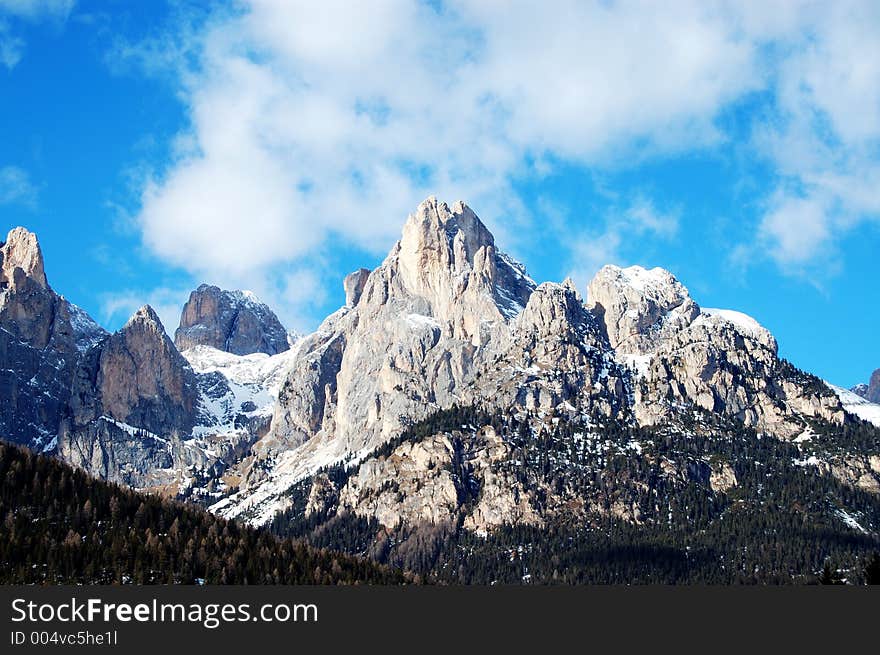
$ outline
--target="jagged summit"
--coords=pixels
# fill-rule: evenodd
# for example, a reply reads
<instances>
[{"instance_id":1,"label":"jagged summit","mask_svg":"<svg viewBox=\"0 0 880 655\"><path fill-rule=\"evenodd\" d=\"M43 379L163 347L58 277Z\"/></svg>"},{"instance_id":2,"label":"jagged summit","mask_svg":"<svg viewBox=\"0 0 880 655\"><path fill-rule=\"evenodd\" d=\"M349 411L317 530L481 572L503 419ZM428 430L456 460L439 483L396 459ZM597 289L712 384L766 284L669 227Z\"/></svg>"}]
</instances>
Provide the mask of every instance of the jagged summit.
<instances>
[{"instance_id":1,"label":"jagged summit","mask_svg":"<svg viewBox=\"0 0 880 655\"><path fill-rule=\"evenodd\" d=\"M208 346L237 355L246 355L258 352L274 355L289 348L287 333L276 314L250 291L228 291L212 285L202 284L192 292L182 311L180 324L175 333L175 345L182 351L201 345Z\"/></svg>"},{"instance_id":2,"label":"jagged summit","mask_svg":"<svg viewBox=\"0 0 880 655\"><path fill-rule=\"evenodd\" d=\"M481 321L499 323L512 320L524 308L536 284L525 274L524 267L496 249L494 237L471 209L460 200L451 207L431 196L419 205L418 210L409 216L402 230L402 236L381 267L384 272L376 278L378 285L383 278L389 278L391 289L399 288L398 296L405 295L422 299L427 305L424 313L446 324L451 324L454 335L480 344L492 336L482 333Z\"/></svg>"},{"instance_id":3,"label":"jagged summit","mask_svg":"<svg viewBox=\"0 0 880 655\"><path fill-rule=\"evenodd\" d=\"M413 423L452 407L485 407L544 425L553 419L582 421L586 428L680 425L702 411L784 439L795 439L811 420L839 426L847 417L836 393L778 358L774 337L752 318L730 310L701 309L683 284L665 269L603 267L590 283L586 302L570 279L536 285L522 266L500 251L492 234L471 209L459 201L450 206L431 197L406 219L398 242L375 270L359 269L345 278L346 304L289 350L287 333L272 311L251 294L203 284L189 294L173 344L155 311L146 304L113 336L98 330L89 318L47 287L37 240L25 230L14 231L0 250L4 285L0 294L0 351L12 364L0 372L0 429L102 476L142 487L211 493L227 484L236 486L213 510L263 524L288 502L290 486L332 462L368 462L373 450L400 436ZM532 489L510 498L512 478L501 477L466 525L481 531L522 513L543 522L547 508L524 506ZM376 515L352 489L347 502L363 515ZM360 482L367 487L382 481L371 473L374 462L361 469ZM500 452L504 442L484 432L481 443ZM422 481L424 463L416 460L411 471ZM392 507L388 515L407 516L407 508ZM430 498L424 515L436 517Z\"/></svg>"},{"instance_id":4,"label":"jagged summit","mask_svg":"<svg viewBox=\"0 0 880 655\"><path fill-rule=\"evenodd\" d=\"M510 412L557 413L650 425L671 421L686 407L702 408L788 438L801 429L800 414L840 422L844 413L834 393L803 388L797 381L776 379L781 369L772 336L753 320L735 312L713 310L703 313L684 286L666 269L606 266L590 281L587 305L572 282L534 284L521 265L499 251L491 232L465 203L446 204L431 196L406 218L401 238L376 270L361 269L345 278L346 304L303 341L280 390L269 434L257 444L255 464L244 473L241 492L215 509L261 522L272 516L286 483L309 475L326 462L355 459L398 434L410 423L453 404L494 406ZM272 473L267 476L262 460L272 462Z\"/></svg>"},{"instance_id":5,"label":"jagged summit","mask_svg":"<svg viewBox=\"0 0 880 655\"><path fill-rule=\"evenodd\" d=\"M876 369L872 374L869 383L863 383L855 386L850 390L857 395L867 400L872 403L880 403L880 369Z\"/></svg>"},{"instance_id":6,"label":"jagged summit","mask_svg":"<svg viewBox=\"0 0 880 655\"><path fill-rule=\"evenodd\" d=\"M21 284L22 275L31 280L42 288L47 288L48 284L44 269L44 264L42 252L35 234L22 227L16 227L9 231L5 241L0 246L0 288ZM16 277L16 270L20 270L19 277Z\"/></svg>"},{"instance_id":7,"label":"jagged summit","mask_svg":"<svg viewBox=\"0 0 880 655\"><path fill-rule=\"evenodd\" d=\"M445 202L441 202L432 196L420 204L416 211L409 215L404 225L400 246L405 258L420 253L424 256L433 251L446 263L458 271L462 271L469 265L473 266L475 254L482 248L495 247L494 237L471 209L461 201L455 202L451 209ZM442 248L442 242L445 238L448 242L448 248Z\"/></svg>"},{"instance_id":8,"label":"jagged summit","mask_svg":"<svg viewBox=\"0 0 880 655\"><path fill-rule=\"evenodd\" d=\"M606 264L594 277L589 284L588 297L595 312L603 317L611 346L620 352L635 354L645 354L653 350L657 344L675 332L689 325L700 313L699 306L692 300L686 287L669 272L660 268L647 269L637 266L625 268Z\"/></svg>"},{"instance_id":9,"label":"jagged summit","mask_svg":"<svg viewBox=\"0 0 880 655\"><path fill-rule=\"evenodd\" d=\"M150 305L146 304L137 310L128 320L123 328L124 329L130 328L136 325L140 325L148 327L152 329L157 329L164 333L164 327L158 315Z\"/></svg>"}]
</instances>

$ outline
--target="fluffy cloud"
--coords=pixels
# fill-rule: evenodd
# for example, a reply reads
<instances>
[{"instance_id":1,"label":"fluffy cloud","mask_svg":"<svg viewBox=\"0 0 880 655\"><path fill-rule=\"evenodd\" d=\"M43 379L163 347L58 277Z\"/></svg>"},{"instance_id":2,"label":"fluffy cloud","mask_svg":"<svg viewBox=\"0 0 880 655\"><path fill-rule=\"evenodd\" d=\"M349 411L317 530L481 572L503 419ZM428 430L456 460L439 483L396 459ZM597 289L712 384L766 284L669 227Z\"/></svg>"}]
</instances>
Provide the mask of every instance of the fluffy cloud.
<instances>
[{"instance_id":1,"label":"fluffy cloud","mask_svg":"<svg viewBox=\"0 0 880 655\"><path fill-rule=\"evenodd\" d=\"M15 166L0 167L0 205L16 203L31 207L36 205L38 192L37 187L32 183L28 174L25 170Z\"/></svg>"},{"instance_id":2,"label":"fluffy cloud","mask_svg":"<svg viewBox=\"0 0 880 655\"><path fill-rule=\"evenodd\" d=\"M869 2L842 2L823 5L807 4L794 30L782 35L789 52L777 68L775 120L755 132L758 151L768 157L778 173L781 184L771 198L758 230L759 241L784 268L798 271L817 261L825 261L843 235L861 223L880 220L880 4Z\"/></svg>"},{"instance_id":3,"label":"fluffy cloud","mask_svg":"<svg viewBox=\"0 0 880 655\"><path fill-rule=\"evenodd\" d=\"M490 219L522 220L523 212L509 185L511 176L528 172L527 158L563 157L583 161L612 157L615 148L679 148L685 134L689 144L709 142L718 137L711 121L719 106L757 83L750 50L720 16L700 11L697 4L670 9L632 4L616 7L567 2L550 11L527 5L453 3L442 10L413 2L343 3L299 3L253 0L245 13L210 24L195 43L190 42L150 52L197 52L197 66L180 68L192 122L177 161L145 186L139 220L146 244L163 258L206 275L244 273L301 257L331 236L374 250L387 249L406 213L430 192L449 199L466 198Z\"/></svg>"},{"instance_id":4,"label":"fluffy cloud","mask_svg":"<svg viewBox=\"0 0 880 655\"><path fill-rule=\"evenodd\" d=\"M616 207L607 212L601 230L577 235L573 240L569 234L572 263L569 273L579 288L585 288L595 273L604 265L609 263L630 264L631 251L632 245L647 237L653 240L669 240L677 234L679 223L679 215L677 211L660 211L649 198L638 197L631 204L621 207Z\"/></svg>"},{"instance_id":5,"label":"fluffy cloud","mask_svg":"<svg viewBox=\"0 0 880 655\"><path fill-rule=\"evenodd\" d=\"M284 277L309 268L308 255L323 244L339 241L378 252L387 249L405 215L426 195L467 199L503 237L530 219L512 189L512 179L542 175L558 162L595 167L624 165L648 157L713 146L730 138L719 126L718 114L755 91L770 92L774 98L770 128L755 132L753 147L778 169L781 181L754 242L783 263L813 255L836 231L864 220L878 200L866 190L858 202L840 200L866 162L874 161L880 113L877 5L872 3L580 2L470 2L422 3L394 0L367 3L248 0L241 10L171 34L164 43L123 49L150 67L174 65L190 120L171 166L156 172L144 187L137 221L147 247L168 261L211 279L275 276L262 286L285 287ZM591 260L619 252L620 231L612 227L578 255ZM647 230L663 230L647 214L625 218ZM791 157L800 148L807 156Z\"/></svg>"},{"instance_id":6,"label":"fluffy cloud","mask_svg":"<svg viewBox=\"0 0 880 655\"><path fill-rule=\"evenodd\" d=\"M75 0L0 0L0 63L10 70L16 66L23 56L25 48L25 41L16 31L10 19L24 20L30 22L48 20L57 22L66 20L75 5Z\"/></svg>"}]
</instances>

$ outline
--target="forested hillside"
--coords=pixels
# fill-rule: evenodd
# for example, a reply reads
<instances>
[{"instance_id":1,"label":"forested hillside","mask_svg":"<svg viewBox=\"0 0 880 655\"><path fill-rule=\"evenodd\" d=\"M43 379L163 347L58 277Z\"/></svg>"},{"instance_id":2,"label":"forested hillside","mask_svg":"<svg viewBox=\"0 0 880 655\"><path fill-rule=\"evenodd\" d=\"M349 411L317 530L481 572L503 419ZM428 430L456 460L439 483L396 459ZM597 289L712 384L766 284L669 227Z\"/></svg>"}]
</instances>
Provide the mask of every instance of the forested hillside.
<instances>
[{"instance_id":1,"label":"forested hillside","mask_svg":"<svg viewBox=\"0 0 880 655\"><path fill-rule=\"evenodd\" d=\"M182 583L187 584L352 584L361 583L400 584L406 581L402 573L367 560L320 549L224 520L197 508L107 483L53 459L16 446L0 443L0 584Z\"/></svg>"},{"instance_id":2,"label":"forested hillside","mask_svg":"<svg viewBox=\"0 0 880 655\"><path fill-rule=\"evenodd\" d=\"M841 430L813 424L811 440L792 444L707 415L695 415L690 424L646 429L609 423L600 428L566 420L551 420L534 430L534 419L465 408L447 410L415 425L402 436L379 449L365 461L378 463L406 458L404 444L417 444L442 433L460 456L450 458L451 476L460 483L457 515L444 522L383 526L371 512L370 498L351 508L340 503L319 512L308 505L315 483L301 482L293 496L293 507L276 517L272 527L277 534L304 536L313 544L356 552L452 583L672 583L809 584L823 581L856 584L879 581L880 497L821 471L812 461L835 461L835 452L877 452L879 431L866 423L851 423ZM493 464L492 473L523 489L538 490L529 501L543 521L540 525L502 525L483 534L466 528L466 522L486 491L467 458L467 441L477 439L482 425L500 434L510 454ZM358 471L335 466L322 472L334 487L343 491ZM413 488L403 477L384 483L382 493L396 493L398 504L406 506ZM435 471L425 470L420 484L430 484Z\"/></svg>"}]
</instances>

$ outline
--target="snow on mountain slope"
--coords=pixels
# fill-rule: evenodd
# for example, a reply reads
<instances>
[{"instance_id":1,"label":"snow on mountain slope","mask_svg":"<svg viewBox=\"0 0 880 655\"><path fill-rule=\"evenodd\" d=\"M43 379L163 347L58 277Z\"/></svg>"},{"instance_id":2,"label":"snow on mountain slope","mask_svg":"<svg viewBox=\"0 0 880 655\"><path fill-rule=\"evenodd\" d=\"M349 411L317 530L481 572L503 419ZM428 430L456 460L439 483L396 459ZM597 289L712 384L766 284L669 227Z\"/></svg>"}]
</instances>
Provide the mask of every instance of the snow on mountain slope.
<instances>
[{"instance_id":1,"label":"snow on mountain slope","mask_svg":"<svg viewBox=\"0 0 880 655\"><path fill-rule=\"evenodd\" d=\"M854 415L879 427L880 427L880 404L872 403L858 395L846 389L826 382L831 389L838 395L845 410Z\"/></svg>"},{"instance_id":2,"label":"snow on mountain slope","mask_svg":"<svg viewBox=\"0 0 880 655\"><path fill-rule=\"evenodd\" d=\"M746 314L733 310L701 307L701 313L707 315L720 317L733 324L746 334L758 334L762 335L768 332L757 320Z\"/></svg>"},{"instance_id":3,"label":"snow on mountain slope","mask_svg":"<svg viewBox=\"0 0 880 655\"><path fill-rule=\"evenodd\" d=\"M218 350L209 346L197 346L182 353L199 377L202 406L205 412L200 423L194 430L194 435L217 434L241 431L241 427L235 420L241 413L248 417L271 417L279 389L298 350L299 342L295 342L290 349L272 356L262 353L246 355L237 355Z\"/></svg>"}]
</instances>

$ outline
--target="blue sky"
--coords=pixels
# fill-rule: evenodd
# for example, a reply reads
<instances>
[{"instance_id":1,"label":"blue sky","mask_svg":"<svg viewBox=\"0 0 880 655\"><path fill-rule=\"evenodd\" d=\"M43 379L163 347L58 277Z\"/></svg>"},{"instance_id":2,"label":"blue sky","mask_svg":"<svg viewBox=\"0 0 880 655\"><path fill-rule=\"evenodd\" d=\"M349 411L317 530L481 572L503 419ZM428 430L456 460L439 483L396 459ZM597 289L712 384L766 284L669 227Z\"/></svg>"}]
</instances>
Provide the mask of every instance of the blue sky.
<instances>
[{"instance_id":1,"label":"blue sky","mask_svg":"<svg viewBox=\"0 0 880 655\"><path fill-rule=\"evenodd\" d=\"M880 361L877 255L880 238L880 10L877 3L569 2L532 3L446 2L305 3L258 0L218 3L105 0L0 0L0 213L6 228L22 224L39 234L51 285L112 329L144 302L154 304L171 332L188 292L201 281L257 291L293 329L309 330L342 302L341 277L358 266L375 266L392 245L407 214L427 195L467 201L492 229L500 246L521 260L538 282L573 277L582 291L601 263L660 265L677 275L701 305L744 310L774 332L783 354L799 366L845 386L865 380Z\"/></svg>"}]
</instances>

